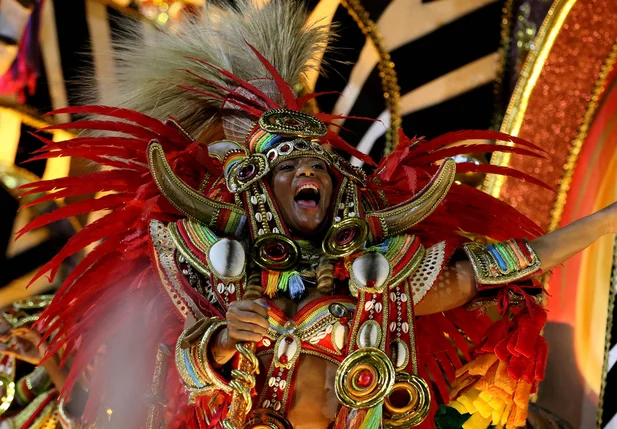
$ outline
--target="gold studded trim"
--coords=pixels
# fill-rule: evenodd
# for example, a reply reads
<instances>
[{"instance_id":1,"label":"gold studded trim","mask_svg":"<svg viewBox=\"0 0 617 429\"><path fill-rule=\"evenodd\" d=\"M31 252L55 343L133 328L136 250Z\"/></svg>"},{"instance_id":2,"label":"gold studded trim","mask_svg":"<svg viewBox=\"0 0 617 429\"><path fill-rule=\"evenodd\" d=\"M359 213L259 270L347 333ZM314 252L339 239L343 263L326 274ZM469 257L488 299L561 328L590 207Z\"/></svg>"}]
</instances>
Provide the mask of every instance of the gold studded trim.
<instances>
[{"instance_id":1,"label":"gold studded trim","mask_svg":"<svg viewBox=\"0 0 617 429\"><path fill-rule=\"evenodd\" d=\"M196 221L189 219L184 219L168 225L168 232L179 253L199 272L203 275L207 277L212 273L216 279L221 279L227 282L242 280L245 276L246 262L240 275L233 277L223 277L214 270L210 257L210 248L219 241L218 237L206 226ZM187 243L183 235L179 232L179 223L184 230L192 243Z\"/></svg>"},{"instance_id":2,"label":"gold studded trim","mask_svg":"<svg viewBox=\"0 0 617 429\"><path fill-rule=\"evenodd\" d=\"M212 318L206 321L208 327L200 340L191 342L188 348L183 348L183 344L188 333L192 332L190 328L184 331L179 337L176 343L175 356L175 361L178 372L185 386L190 393L191 397L200 396L210 394L215 390L219 390L229 394L233 391L228 382L223 381L219 374L213 369L209 362L207 353L210 342L215 333L225 326L226 322Z\"/></svg>"},{"instance_id":3,"label":"gold studded trim","mask_svg":"<svg viewBox=\"0 0 617 429\"><path fill-rule=\"evenodd\" d=\"M150 223L150 234L154 255L154 261L161 281L172 302L181 316L186 319L189 310L196 320L203 318L203 314L188 295L184 292L181 279L182 275L178 270L174 255L175 247L168 230L162 222L153 219Z\"/></svg>"}]
</instances>

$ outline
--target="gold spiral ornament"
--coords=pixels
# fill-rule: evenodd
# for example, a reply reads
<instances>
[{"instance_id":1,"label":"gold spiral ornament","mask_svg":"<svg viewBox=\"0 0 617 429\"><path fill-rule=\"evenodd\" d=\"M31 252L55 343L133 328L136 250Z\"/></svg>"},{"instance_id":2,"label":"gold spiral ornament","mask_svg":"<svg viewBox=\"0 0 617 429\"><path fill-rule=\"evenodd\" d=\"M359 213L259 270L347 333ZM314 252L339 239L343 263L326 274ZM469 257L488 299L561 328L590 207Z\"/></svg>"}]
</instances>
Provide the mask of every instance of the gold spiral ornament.
<instances>
[{"instance_id":1,"label":"gold spiral ornament","mask_svg":"<svg viewBox=\"0 0 617 429\"><path fill-rule=\"evenodd\" d=\"M371 408L377 406L387 397L395 382L395 368L387 355L381 349L370 347L357 350L346 357L338 368L335 379L335 392L341 404L354 409L363 408Z\"/></svg>"},{"instance_id":2,"label":"gold spiral ornament","mask_svg":"<svg viewBox=\"0 0 617 429\"><path fill-rule=\"evenodd\" d=\"M383 411L384 421L384 427L387 429L405 429L415 427L422 423L429 414L431 402L431 397L429 387L426 381L418 376L402 372L396 374L396 380L390 392L384 401Z\"/></svg>"},{"instance_id":3,"label":"gold spiral ornament","mask_svg":"<svg viewBox=\"0 0 617 429\"><path fill-rule=\"evenodd\" d=\"M317 289L319 293L326 294L331 294L334 290L334 264L335 260L327 258L325 255L320 260L320 261L316 269Z\"/></svg>"},{"instance_id":4,"label":"gold spiral ornament","mask_svg":"<svg viewBox=\"0 0 617 429\"><path fill-rule=\"evenodd\" d=\"M255 375L259 373L258 369L259 363L255 354L256 343L237 343L236 348L240 354L238 368L232 371L232 381L229 383L233 390L230 408L227 417L222 423L223 429L238 429L243 427L247 416L250 412L252 407L251 391L254 387L256 383Z\"/></svg>"}]
</instances>

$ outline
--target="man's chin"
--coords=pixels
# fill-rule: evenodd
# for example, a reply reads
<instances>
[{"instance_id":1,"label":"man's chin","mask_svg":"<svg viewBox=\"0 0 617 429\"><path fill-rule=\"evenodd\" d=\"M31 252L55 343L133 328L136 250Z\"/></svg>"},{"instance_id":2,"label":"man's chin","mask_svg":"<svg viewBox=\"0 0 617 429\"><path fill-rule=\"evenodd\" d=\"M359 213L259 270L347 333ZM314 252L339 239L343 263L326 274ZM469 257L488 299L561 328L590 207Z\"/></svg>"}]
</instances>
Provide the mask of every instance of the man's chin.
<instances>
[{"instance_id":1,"label":"man's chin","mask_svg":"<svg viewBox=\"0 0 617 429\"><path fill-rule=\"evenodd\" d=\"M297 232L305 236L319 232L321 229L323 219L317 219L309 221L296 221Z\"/></svg>"}]
</instances>

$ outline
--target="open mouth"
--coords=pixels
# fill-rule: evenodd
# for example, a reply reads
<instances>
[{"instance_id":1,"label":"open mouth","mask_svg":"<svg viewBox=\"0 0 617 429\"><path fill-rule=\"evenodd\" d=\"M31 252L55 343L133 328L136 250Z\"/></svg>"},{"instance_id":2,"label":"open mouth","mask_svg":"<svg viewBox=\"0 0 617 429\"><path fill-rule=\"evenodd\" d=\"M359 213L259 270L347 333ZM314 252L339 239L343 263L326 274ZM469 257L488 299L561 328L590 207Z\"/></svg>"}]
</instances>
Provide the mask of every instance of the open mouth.
<instances>
[{"instance_id":1,"label":"open mouth","mask_svg":"<svg viewBox=\"0 0 617 429\"><path fill-rule=\"evenodd\" d=\"M320 197L320 193L318 188L315 184L307 183L300 186L296 191L294 198L295 202L301 207L306 208L315 208L319 206Z\"/></svg>"}]
</instances>

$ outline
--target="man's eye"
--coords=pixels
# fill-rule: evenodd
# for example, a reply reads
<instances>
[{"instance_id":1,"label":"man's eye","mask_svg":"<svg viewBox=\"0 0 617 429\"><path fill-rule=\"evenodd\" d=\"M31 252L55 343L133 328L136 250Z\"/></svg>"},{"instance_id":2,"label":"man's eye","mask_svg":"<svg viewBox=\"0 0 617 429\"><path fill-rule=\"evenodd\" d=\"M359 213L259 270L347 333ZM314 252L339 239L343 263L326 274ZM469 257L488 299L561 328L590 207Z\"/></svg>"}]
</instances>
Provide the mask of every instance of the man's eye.
<instances>
[{"instance_id":1,"label":"man's eye","mask_svg":"<svg viewBox=\"0 0 617 429\"><path fill-rule=\"evenodd\" d=\"M293 165L289 164L284 164L279 167L279 169L280 171L285 170L291 170L293 169Z\"/></svg>"},{"instance_id":2,"label":"man's eye","mask_svg":"<svg viewBox=\"0 0 617 429\"><path fill-rule=\"evenodd\" d=\"M321 164L316 164L312 167L315 169L319 170L323 170L326 168Z\"/></svg>"}]
</instances>

